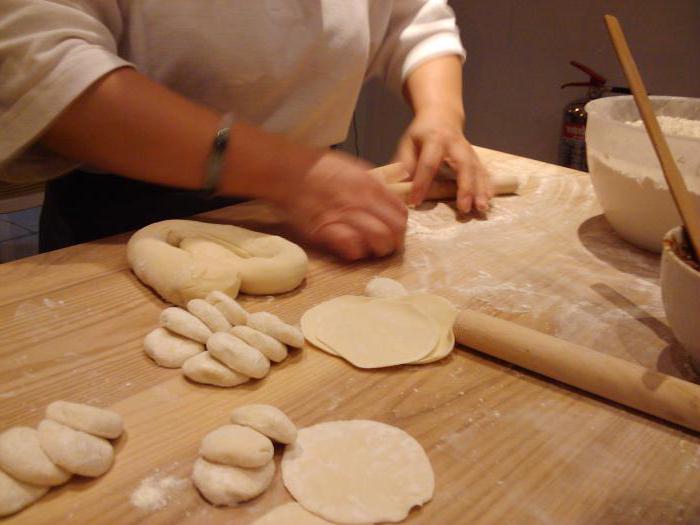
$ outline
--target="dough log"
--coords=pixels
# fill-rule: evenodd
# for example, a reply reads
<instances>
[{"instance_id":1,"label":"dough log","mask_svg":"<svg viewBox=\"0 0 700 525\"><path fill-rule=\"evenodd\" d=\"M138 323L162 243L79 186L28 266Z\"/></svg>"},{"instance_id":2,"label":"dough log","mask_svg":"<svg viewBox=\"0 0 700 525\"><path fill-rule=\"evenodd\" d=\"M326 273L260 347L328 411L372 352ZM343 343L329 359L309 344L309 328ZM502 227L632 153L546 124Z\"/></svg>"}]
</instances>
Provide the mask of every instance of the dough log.
<instances>
[{"instance_id":1,"label":"dough log","mask_svg":"<svg viewBox=\"0 0 700 525\"><path fill-rule=\"evenodd\" d=\"M211 291L219 290L235 298L239 291L250 294L259 295L284 293L298 287L306 276L308 261L305 252L297 245L281 237L263 234L234 226L182 220L168 220L149 225L137 231L130 239L127 246L127 259L133 271L142 282L151 287L168 302L184 307L190 299L205 298Z\"/></svg>"},{"instance_id":2,"label":"dough log","mask_svg":"<svg viewBox=\"0 0 700 525\"><path fill-rule=\"evenodd\" d=\"M387 185L388 189L398 196L405 199L411 191L412 187L412 182L404 180L406 173L398 162L376 168L369 171L372 175L378 178ZM432 183L425 200L432 200L455 199L457 191L457 186L455 181L450 179L449 170L443 168L439 175L443 178L438 178ZM520 183L518 178L512 175L498 174L492 174L491 179L494 189L496 195L512 194L517 192Z\"/></svg>"}]
</instances>

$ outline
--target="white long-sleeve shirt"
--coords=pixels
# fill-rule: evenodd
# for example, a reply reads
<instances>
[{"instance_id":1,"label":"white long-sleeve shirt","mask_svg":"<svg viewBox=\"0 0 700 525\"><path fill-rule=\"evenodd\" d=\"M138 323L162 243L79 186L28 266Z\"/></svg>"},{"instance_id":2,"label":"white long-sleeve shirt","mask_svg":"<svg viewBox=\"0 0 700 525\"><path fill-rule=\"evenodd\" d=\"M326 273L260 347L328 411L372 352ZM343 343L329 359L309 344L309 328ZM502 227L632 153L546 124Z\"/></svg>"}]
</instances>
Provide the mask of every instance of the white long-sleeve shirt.
<instances>
[{"instance_id":1,"label":"white long-sleeve shirt","mask_svg":"<svg viewBox=\"0 0 700 525\"><path fill-rule=\"evenodd\" d=\"M77 165L46 150L35 142L53 119L98 78L119 67L130 66L187 98L274 132L281 132L309 145L326 146L344 141L362 83L370 76L380 76L397 93L408 74L426 59L447 54L465 56L452 11L444 0L0 0L0 180L21 181L53 178Z\"/></svg>"}]
</instances>

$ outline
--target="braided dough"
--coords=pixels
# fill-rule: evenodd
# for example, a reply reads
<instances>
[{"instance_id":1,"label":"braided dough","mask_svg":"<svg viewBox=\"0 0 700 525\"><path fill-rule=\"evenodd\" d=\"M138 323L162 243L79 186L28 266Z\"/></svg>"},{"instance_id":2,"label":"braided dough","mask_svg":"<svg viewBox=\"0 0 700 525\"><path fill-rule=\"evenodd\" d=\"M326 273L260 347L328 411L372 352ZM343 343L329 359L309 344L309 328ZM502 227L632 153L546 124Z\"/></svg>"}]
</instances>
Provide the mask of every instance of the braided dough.
<instances>
[{"instance_id":1,"label":"braided dough","mask_svg":"<svg viewBox=\"0 0 700 525\"><path fill-rule=\"evenodd\" d=\"M127 246L127 259L133 271L142 282L151 287L168 302L184 307L190 299L206 298L210 291L220 290L232 297L236 297L239 291L249 294L260 295L284 293L300 285L306 274L308 261L305 252L297 245L280 237L260 233L234 226L182 220L168 220L149 225L137 231L130 239Z\"/></svg>"}]
</instances>

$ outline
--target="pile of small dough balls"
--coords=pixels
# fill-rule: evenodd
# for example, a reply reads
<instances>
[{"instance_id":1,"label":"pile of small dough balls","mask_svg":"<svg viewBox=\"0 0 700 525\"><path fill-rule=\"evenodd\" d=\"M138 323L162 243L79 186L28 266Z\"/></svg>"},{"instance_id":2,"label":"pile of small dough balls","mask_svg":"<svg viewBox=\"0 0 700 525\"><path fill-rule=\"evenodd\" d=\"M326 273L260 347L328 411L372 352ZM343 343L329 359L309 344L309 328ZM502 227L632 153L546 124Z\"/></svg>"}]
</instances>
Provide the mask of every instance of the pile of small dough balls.
<instances>
[{"instance_id":1,"label":"pile of small dough balls","mask_svg":"<svg viewBox=\"0 0 700 525\"><path fill-rule=\"evenodd\" d=\"M220 291L213 291L204 299L192 299L187 304L187 310L177 307L166 308L160 315L160 327L149 333L144 340L144 350L158 365L170 368L182 368L184 375L193 381L223 387L233 387L253 379L260 379L268 374L271 362L279 363L288 356L287 346L301 348L304 343L304 337L299 329L284 322L276 316L268 312L249 313L228 295Z\"/></svg>"},{"instance_id":2,"label":"pile of small dough balls","mask_svg":"<svg viewBox=\"0 0 700 525\"><path fill-rule=\"evenodd\" d=\"M89 477L97 477L107 472L113 463L114 453L110 440L118 438L123 433L123 422L121 416L115 412L87 405L56 400L47 407L44 420L40 422L37 429L24 426L13 427L0 434L0 516L11 515L39 500L51 487L65 484L73 474Z\"/></svg>"},{"instance_id":3,"label":"pile of small dough balls","mask_svg":"<svg viewBox=\"0 0 700 525\"><path fill-rule=\"evenodd\" d=\"M233 506L256 497L264 492L271 484L275 471L273 440L284 445L292 444L296 441L297 429L293 422L279 409L270 405L255 404L238 407L232 411L230 419L232 424L225 425L216 429L205 436L199 450L200 457L195 461L192 476L194 484L206 500L214 505L223 506Z\"/></svg>"}]
</instances>

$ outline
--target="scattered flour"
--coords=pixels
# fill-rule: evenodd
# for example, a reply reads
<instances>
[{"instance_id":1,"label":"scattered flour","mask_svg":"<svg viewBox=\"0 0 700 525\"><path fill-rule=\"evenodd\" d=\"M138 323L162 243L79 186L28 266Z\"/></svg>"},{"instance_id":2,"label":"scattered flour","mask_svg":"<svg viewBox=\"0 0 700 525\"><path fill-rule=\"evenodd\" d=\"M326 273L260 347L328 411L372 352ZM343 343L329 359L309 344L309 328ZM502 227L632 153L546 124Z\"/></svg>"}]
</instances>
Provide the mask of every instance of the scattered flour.
<instances>
[{"instance_id":1,"label":"scattered flour","mask_svg":"<svg viewBox=\"0 0 700 525\"><path fill-rule=\"evenodd\" d=\"M692 138L700 138L700 121L688 119L680 117L662 116L656 116L662 131L666 135L673 135ZM627 121L627 124L637 127L644 127L643 120L639 119L634 121Z\"/></svg>"},{"instance_id":2,"label":"scattered flour","mask_svg":"<svg viewBox=\"0 0 700 525\"><path fill-rule=\"evenodd\" d=\"M137 489L133 491L130 497L130 501L132 505L142 510L153 511L159 510L165 507L169 502L173 494L185 488L190 482L186 479L169 476L162 477L159 473L142 480Z\"/></svg>"},{"instance_id":3,"label":"scattered flour","mask_svg":"<svg viewBox=\"0 0 700 525\"><path fill-rule=\"evenodd\" d=\"M47 308L52 309L65 306L65 302L63 300L55 301L49 298L43 298L43 303Z\"/></svg>"}]
</instances>

